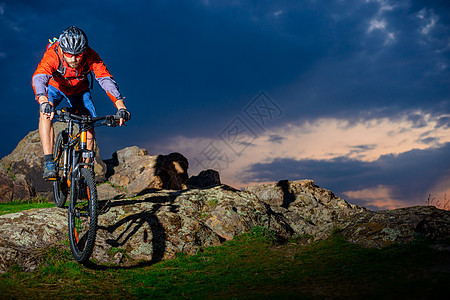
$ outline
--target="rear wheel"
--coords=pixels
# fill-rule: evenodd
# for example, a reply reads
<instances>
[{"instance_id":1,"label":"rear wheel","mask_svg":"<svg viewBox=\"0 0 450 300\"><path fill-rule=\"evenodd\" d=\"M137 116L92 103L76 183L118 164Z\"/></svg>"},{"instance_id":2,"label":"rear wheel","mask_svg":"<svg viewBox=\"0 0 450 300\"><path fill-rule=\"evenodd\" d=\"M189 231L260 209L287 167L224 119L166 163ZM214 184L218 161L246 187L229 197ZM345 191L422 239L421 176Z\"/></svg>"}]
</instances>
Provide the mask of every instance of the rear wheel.
<instances>
[{"instance_id":1,"label":"rear wheel","mask_svg":"<svg viewBox=\"0 0 450 300\"><path fill-rule=\"evenodd\" d=\"M56 206L61 208L65 205L68 194L69 187L68 186L67 178L64 178L63 173L64 157L63 159L64 149L64 144L67 143L68 137L67 132L64 130L57 135L56 141L54 147L54 160L56 165L57 171L57 176L53 184L53 198Z\"/></svg>"},{"instance_id":2,"label":"rear wheel","mask_svg":"<svg viewBox=\"0 0 450 300\"><path fill-rule=\"evenodd\" d=\"M69 230L69 237L72 253L76 261L82 263L88 261L93 250L95 242L97 226L97 191L92 172L90 169L84 168L79 169L79 179L73 178L71 189L71 201L69 207L69 214L68 218Z\"/></svg>"}]
</instances>

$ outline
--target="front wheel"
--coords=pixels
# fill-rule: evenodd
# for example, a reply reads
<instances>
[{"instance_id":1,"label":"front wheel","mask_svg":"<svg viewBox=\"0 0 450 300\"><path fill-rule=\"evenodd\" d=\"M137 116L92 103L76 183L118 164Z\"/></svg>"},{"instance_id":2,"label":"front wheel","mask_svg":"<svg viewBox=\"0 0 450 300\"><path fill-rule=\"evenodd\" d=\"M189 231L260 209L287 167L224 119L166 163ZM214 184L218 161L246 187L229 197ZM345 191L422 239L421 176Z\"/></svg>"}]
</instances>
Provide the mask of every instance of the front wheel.
<instances>
[{"instance_id":1,"label":"front wheel","mask_svg":"<svg viewBox=\"0 0 450 300\"><path fill-rule=\"evenodd\" d=\"M77 262L84 263L90 258L95 242L97 226L97 191L92 172L90 169L82 168L79 171L78 178L73 178L71 188L71 201L69 207L68 221L70 246L74 257Z\"/></svg>"}]
</instances>

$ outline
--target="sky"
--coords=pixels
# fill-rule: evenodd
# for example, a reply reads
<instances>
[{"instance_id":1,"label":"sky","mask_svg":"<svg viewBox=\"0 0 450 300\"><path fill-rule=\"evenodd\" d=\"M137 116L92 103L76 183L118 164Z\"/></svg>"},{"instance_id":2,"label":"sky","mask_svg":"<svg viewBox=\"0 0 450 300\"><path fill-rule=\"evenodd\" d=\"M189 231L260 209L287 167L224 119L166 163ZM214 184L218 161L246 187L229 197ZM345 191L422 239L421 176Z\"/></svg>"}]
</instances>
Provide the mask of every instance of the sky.
<instances>
[{"instance_id":1,"label":"sky","mask_svg":"<svg viewBox=\"0 0 450 300\"><path fill-rule=\"evenodd\" d=\"M210 168L220 172L222 182L240 188L253 184L289 180L312 179L318 186L328 189L349 202L377 210L428 204L428 202L443 207L450 197L450 1L333 0L277 1L161 1L52 1L0 1L0 84L3 101L2 107L0 157L8 155L28 132L38 128L38 107L31 85L31 78L43 54L49 38L57 37L67 26L76 25L86 32L91 47L99 53L117 82L132 116L127 128L97 128L97 138L103 158L110 158L114 151L133 145L145 148L153 155L180 152L189 159L189 176ZM100 86L96 83L92 92L98 115L113 114L117 111Z\"/></svg>"}]
</instances>

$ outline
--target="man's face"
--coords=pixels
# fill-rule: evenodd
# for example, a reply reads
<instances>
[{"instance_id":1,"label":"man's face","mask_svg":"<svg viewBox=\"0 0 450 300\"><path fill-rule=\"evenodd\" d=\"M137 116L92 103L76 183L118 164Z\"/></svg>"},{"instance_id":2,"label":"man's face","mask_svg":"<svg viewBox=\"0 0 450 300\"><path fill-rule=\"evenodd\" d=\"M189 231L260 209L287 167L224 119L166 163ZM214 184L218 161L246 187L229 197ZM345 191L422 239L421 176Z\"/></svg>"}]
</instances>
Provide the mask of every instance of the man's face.
<instances>
[{"instance_id":1,"label":"man's face","mask_svg":"<svg viewBox=\"0 0 450 300\"><path fill-rule=\"evenodd\" d=\"M80 65L83 57L83 53L78 54L76 55L65 53L63 53L65 59L69 67L74 68L78 68Z\"/></svg>"}]
</instances>

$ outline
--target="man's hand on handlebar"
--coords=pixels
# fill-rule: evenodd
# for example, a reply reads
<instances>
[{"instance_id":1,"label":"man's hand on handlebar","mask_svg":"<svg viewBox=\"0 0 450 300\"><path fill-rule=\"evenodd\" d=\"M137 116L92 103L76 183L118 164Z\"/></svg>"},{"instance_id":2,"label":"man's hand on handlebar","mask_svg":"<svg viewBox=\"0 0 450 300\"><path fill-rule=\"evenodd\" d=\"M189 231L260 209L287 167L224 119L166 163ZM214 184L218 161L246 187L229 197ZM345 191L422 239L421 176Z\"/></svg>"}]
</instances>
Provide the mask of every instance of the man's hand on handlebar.
<instances>
[{"instance_id":1,"label":"man's hand on handlebar","mask_svg":"<svg viewBox=\"0 0 450 300\"><path fill-rule=\"evenodd\" d=\"M131 114L128 111L122 99L115 101L116 108L117 106L118 111L116 115L117 116L120 118L119 125L120 126L121 126L131 118Z\"/></svg>"},{"instance_id":2,"label":"man's hand on handlebar","mask_svg":"<svg viewBox=\"0 0 450 300\"><path fill-rule=\"evenodd\" d=\"M47 97L41 96L39 100L43 100L41 101L40 102L40 111L46 118L51 120L54 118L55 112L53 105L49 102Z\"/></svg>"},{"instance_id":3,"label":"man's hand on handlebar","mask_svg":"<svg viewBox=\"0 0 450 300\"><path fill-rule=\"evenodd\" d=\"M119 124L119 126L122 126L126 121L130 120L131 116L130 112L123 108L122 108L118 110L117 115L120 119Z\"/></svg>"}]
</instances>

